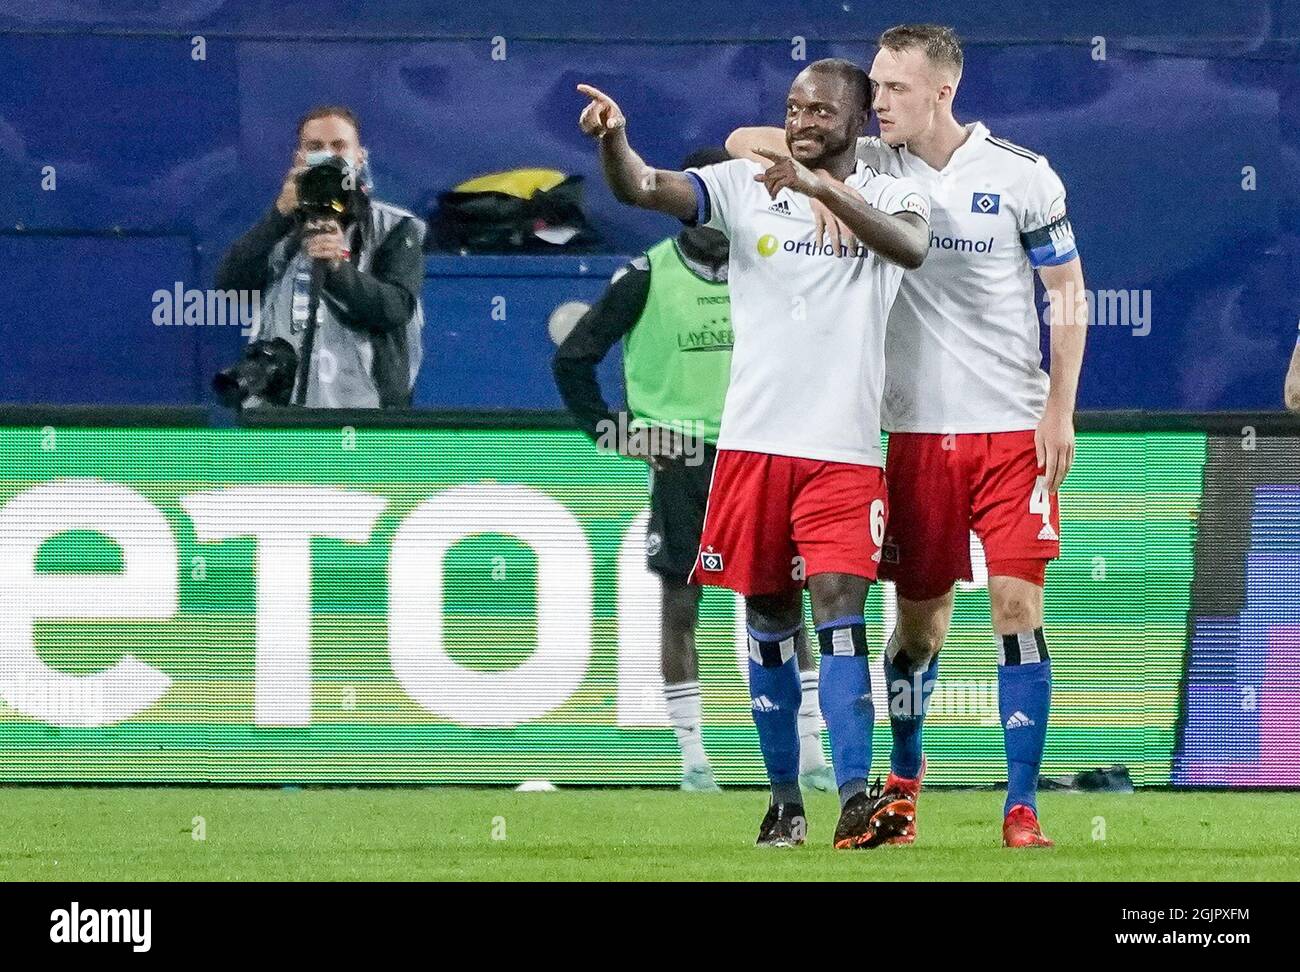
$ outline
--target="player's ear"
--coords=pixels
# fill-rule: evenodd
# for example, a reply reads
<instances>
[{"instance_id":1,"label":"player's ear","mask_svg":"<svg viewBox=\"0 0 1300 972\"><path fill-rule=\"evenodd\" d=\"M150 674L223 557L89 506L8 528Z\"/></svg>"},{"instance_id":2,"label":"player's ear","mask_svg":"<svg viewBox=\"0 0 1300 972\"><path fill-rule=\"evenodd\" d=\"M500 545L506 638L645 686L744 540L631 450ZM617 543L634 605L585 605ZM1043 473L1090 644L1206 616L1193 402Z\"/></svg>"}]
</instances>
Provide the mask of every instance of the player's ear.
<instances>
[{"instance_id":1,"label":"player's ear","mask_svg":"<svg viewBox=\"0 0 1300 972\"><path fill-rule=\"evenodd\" d=\"M955 94L955 84L949 81L944 81L938 90L938 104L943 105L951 105Z\"/></svg>"}]
</instances>

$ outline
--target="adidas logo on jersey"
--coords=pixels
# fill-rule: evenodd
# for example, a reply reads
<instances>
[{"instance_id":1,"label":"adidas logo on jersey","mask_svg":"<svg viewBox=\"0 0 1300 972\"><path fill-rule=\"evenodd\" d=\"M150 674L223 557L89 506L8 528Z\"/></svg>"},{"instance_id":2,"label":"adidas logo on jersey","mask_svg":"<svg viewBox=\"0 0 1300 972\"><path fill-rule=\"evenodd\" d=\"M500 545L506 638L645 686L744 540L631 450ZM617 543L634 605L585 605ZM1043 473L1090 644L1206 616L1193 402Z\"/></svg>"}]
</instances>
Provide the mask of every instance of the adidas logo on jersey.
<instances>
[{"instance_id":1,"label":"adidas logo on jersey","mask_svg":"<svg viewBox=\"0 0 1300 972\"><path fill-rule=\"evenodd\" d=\"M783 199L772 203L768 208L768 211L779 215L790 216L792 215L788 200Z\"/></svg>"},{"instance_id":2,"label":"adidas logo on jersey","mask_svg":"<svg viewBox=\"0 0 1300 972\"><path fill-rule=\"evenodd\" d=\"M1009 730L1014 729L1032 726L1036 724L1026 714L1018 710L1006 721L1005 728Z\"/></svg>"},{"instance_id":3,"label":"adidas logo on jersey","mask_svg":"<svg viewBox=\"0 0 1300 972\"><path fill-rule=\"evenodd\" d=\"M764 694L754 698L752 702L752 706L753 710L763 712L776 712L780 707L774 703Z\"/></svg>"},{"instance_id":4,"label":"adidas logo on jersey","mask_svg":"<svg viewBox=\"0 0 1300 972\"><path fill-rule=\"evenodd\" d=\"M1038 534L1037 539L1040 541L1059 541L1059 536L1050 524L1044 524Z\"/></svg>"}]
</instances>

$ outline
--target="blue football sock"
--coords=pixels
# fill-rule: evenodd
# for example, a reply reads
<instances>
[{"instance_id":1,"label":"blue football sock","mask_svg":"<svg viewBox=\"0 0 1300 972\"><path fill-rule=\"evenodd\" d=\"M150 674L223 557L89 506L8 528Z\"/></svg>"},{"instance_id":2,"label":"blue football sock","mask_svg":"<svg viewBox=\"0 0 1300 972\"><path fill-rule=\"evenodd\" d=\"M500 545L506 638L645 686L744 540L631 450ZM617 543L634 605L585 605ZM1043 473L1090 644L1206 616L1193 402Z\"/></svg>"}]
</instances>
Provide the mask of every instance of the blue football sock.
<instances>
[{"instance_id":1,"label":"blue football sock","mask_svg":"<svg viewBox=\"0 0 1300 972\"><path fill-rule=\"evenodd\" d=\"M999 693L999 714L1003 725L1008 772L1008 790L1003 814L1018 804L1026 805L1036 811L1036 792L1045 743L1051 692L1051 667L1041 627L1032 631L1002 636L998 671Z\"/></svg>"},{"instance_id":2,"label":"blue football sock","mask_svg":"<svg viewBox=\"0 0 1300 972\"><path fill-rule=\"evenodd\" d=\"M938 656L933 655L926 667L917 671L906 670L897 663L901 659L905 666L908 660L892 643L884 661L884 668L893 741L891 753L891 771L904 779L915 779L921 771L922 759L922 727L937 676Z\"/></svg>"},{"instance_id":3,"label":"blue football sock","mask_svg":"<svg viewBox=\"0 0 1300 972\"><path fill-rule=\"evenodd\" d=\"M802 697L801 683L795 655L795 628L782 632L760 632L751 627L749 631L749 680L753 719L757 729L760 747L772 792L772 803L800 803L798 715Z\"/></svg>"},{"instance_id":4,"label":"blue football sock","mask_svg":"<svg viewBox=\"0 0 1300 972\"><path fill-rule=\"evenodd\" d=\"M867 661L864 619L860 615L832 620L816 627L822 656L820 672L819 701L830 739L833 764L842 804L858 792L865 792L871 761L874 709Z\"/></svg>"}]
</instances>

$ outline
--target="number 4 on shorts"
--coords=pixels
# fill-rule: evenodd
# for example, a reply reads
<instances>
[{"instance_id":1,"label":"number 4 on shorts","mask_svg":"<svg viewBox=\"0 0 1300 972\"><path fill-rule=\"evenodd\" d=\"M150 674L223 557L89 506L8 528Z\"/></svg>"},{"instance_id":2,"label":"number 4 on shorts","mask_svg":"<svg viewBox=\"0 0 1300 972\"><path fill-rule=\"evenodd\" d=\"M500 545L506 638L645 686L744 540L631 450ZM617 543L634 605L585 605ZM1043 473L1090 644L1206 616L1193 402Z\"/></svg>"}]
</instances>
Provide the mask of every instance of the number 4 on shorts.
<instances>
[{"instance_id":1,"label":"number 4 on shorts","mask_svg":"<svg viewBox=\"0 0 1300 972\"><path fill-rule=\"evenodd\" d=\"M1034 514L1040 514L1045 525L1049 524L1051 511L1050 496L1046 488L1046 478L1040 475L1036 480L1029 502L1029 513Z\"/></svg>"},{"instance_id":2,"label":"number 4 on shorts","mask_svg":"<svg viewBox=\"0 0 1300 972\"><path fill-rule=\"evenodd\" d=\"M1056 542L1059 538L1050 522L1051 510L1050 494L1047 490L1045 477L1039 476L1036 480L1035 487L1030 497L1029 508L1029 513L1041 515L1043 524L1038 534L1037 540Z\"/></svg>"}]
</instances>

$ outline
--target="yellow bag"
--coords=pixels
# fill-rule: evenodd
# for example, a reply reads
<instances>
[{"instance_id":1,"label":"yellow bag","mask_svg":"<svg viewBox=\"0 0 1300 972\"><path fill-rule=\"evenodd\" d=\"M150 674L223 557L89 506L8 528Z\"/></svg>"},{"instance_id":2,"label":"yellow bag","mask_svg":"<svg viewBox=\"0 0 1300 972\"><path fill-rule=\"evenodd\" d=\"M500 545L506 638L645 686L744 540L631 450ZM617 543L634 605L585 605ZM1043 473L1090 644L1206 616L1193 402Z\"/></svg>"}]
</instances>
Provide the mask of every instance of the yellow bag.
<instances>
[{"instance_id":1,"label":"yellow bag","mask_svg":"<svg viewBox=\"0 0 1300 972\"><path fill-rule=\"evenodd\" d=\"M558 170L537 168L525 168L483 175L468 180L454 187L454 192L500 192L522 199L531 199L537 191L549 191L565 180L566 175Z\"/></svg>"}]
</instances>

